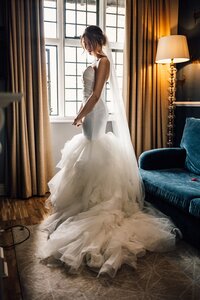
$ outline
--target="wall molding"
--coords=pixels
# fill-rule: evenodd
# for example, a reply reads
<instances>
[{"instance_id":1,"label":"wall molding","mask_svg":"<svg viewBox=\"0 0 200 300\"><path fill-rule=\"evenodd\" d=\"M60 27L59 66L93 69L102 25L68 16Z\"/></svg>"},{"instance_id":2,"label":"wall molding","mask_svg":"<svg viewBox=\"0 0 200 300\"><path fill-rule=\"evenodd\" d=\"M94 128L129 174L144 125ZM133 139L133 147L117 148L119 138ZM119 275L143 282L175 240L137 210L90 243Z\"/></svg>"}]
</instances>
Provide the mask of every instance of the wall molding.
<instances>
[{"instance_id":1,"label":"wall molding","mask_svg":"<svg viewBox=\"0 0 200 300\"><path fill-rule=\"evenodd\" d=\"M200 104L200 101L175 101L174 104L176 106L198 106L199 108Z\"/></svg>"}]
</instances>

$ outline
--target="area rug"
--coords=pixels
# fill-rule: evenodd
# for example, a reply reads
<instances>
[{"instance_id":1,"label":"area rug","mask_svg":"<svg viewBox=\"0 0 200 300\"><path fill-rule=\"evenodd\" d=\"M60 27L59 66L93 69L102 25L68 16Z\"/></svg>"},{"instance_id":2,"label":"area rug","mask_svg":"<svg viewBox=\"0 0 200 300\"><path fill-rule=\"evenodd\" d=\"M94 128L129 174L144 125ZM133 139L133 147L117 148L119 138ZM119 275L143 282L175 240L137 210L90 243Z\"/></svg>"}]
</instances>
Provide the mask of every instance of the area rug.
<instances>
[{"instance_id":1,"label":"area rug","mask_svg":"<svg viewBox=\"0 0 200 300\"><path fill-rule=\"evenodd\" d=\"M29 239L16 247L16 255L22 293L24 300L89 300L175 300L179 299L188 300L200 300L200 253L182 241L179 241L175 250L164 254L153 253L149 253L144 257L138 260L137 270L134 270L127 266L123 266L118 272L114 279L107 276L103 276L98 279L96 273L84 267L80 273L75 275L68 274L63 265L56 265L53 263L48 266L41 263L37 255L38 246L41 248L47 238L47 234L39 230L38 225L29 226L31 234ZM26 234L25 230L13 229L15 242L21 240Z\"/></svg>"}]
</instances>

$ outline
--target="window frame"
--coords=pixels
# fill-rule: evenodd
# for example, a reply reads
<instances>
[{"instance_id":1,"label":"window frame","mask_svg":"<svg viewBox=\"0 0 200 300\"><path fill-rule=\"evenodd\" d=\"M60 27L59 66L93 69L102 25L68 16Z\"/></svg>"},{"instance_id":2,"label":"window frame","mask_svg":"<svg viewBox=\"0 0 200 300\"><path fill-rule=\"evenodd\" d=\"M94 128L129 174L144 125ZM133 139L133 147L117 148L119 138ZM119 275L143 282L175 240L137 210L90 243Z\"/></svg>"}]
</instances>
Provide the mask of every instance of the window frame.
<instances>
[{"instance_id":1,"label":"window frame","mask_svg":"<svg viewBox=\"0 0 200 300\"><path fill-rule=\"evenodd\" d=\"M57 8L57 12L56 19L57 19L56 38L45 38L45 45L57 46L57 75L58 81L57 85L58 103L58 115L51 115L49 114L50 122L72 122L75 116L65 116L65 57L65 46L71 46L80 47L80 38L71 38L65 37L65 0L57 0L56 3ZM98 9L97 22L99 22L98 26L100 26L105 33L106 27L106 13L107 1L105 0L101 1L97 0ZM123 51L123 43L117 42L109 42L110 47L111 49Z\"/></svg>"}]
</instances>

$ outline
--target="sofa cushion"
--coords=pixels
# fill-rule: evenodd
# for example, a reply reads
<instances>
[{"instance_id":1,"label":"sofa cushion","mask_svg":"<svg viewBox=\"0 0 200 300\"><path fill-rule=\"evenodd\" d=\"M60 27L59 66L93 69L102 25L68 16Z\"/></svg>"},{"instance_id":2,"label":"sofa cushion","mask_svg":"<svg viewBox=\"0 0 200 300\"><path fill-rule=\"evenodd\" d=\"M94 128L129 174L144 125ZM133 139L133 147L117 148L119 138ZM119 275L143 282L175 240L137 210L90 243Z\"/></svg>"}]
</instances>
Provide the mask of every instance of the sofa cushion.
<instances>
[{"instance_id":1,"label":"sofa cushion","mask_svg":"<svg viewBox=\"0 0 200 300\"><path fill-rule=\"evenodd\" d=\"M148 150L143 152L140 156L138 162L140 168L147 170L165 169L174 168L184 168L186 156L186 150L183 148L178 147L180 148L160 148Z\"/></svg>"},{"instance_id":2,"label":"sofa cushion","mask_svg":"<svg viewBox=\"0 0 200 300\"><path fill-rule=\"evenodd\" d=\"M194 118L187 118L186 121L182 137L180 146L186 150L186 155L185 166L189 171L194 173L200 175L200 119Z\"/></svg>"},{"instance_id":3,"label":"sofa cushion","mask_svg":"<svg viewBox=\"0 0 200 300\"><path fill-rule=\"evenodd\" d=\"M195 198L200 198L200 175L190 174L187 170L183 169L175 169L155 170L151 170L151 171L140 169L140 172L145 186L145 190L150 193L155 195L165 200L166 202L171 203L182 210L188 213L190 205L191 200ZM200 212L198 216L200 217Z\"/></svg>"},{"instance_id":4,"label":"sofa cushion","mask_svg":"<svg viewBox=\"0 0 200 300\"><path fill-rule=\"evenodd\" d=\"M190 203L189 211L191 215L193 215L197 217L200 217L200 198L194 198L196 199L192 199Z\"/></svg>"}]
</instances>

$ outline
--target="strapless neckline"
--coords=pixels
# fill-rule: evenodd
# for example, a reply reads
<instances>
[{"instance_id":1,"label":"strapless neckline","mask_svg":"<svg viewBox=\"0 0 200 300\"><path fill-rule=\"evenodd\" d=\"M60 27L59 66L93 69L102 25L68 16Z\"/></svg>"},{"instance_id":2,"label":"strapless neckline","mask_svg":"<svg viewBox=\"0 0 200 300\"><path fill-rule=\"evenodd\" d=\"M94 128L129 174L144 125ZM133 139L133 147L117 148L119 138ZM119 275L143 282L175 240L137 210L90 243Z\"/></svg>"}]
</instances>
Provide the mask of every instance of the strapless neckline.
<instances>
[{"instance_id":1,"label":"strapless neckline","mask_svg":"<svg viewBox=\"0 0 200 300\"><path fill-rule=\"evenodd\" d=\"M86 72L87 74L87 71L91 69L95 72L94 67L92 65L88 65L90 66L87 66L85 70L83 72L83 77Z\"/></svg>"}]
</instances>

